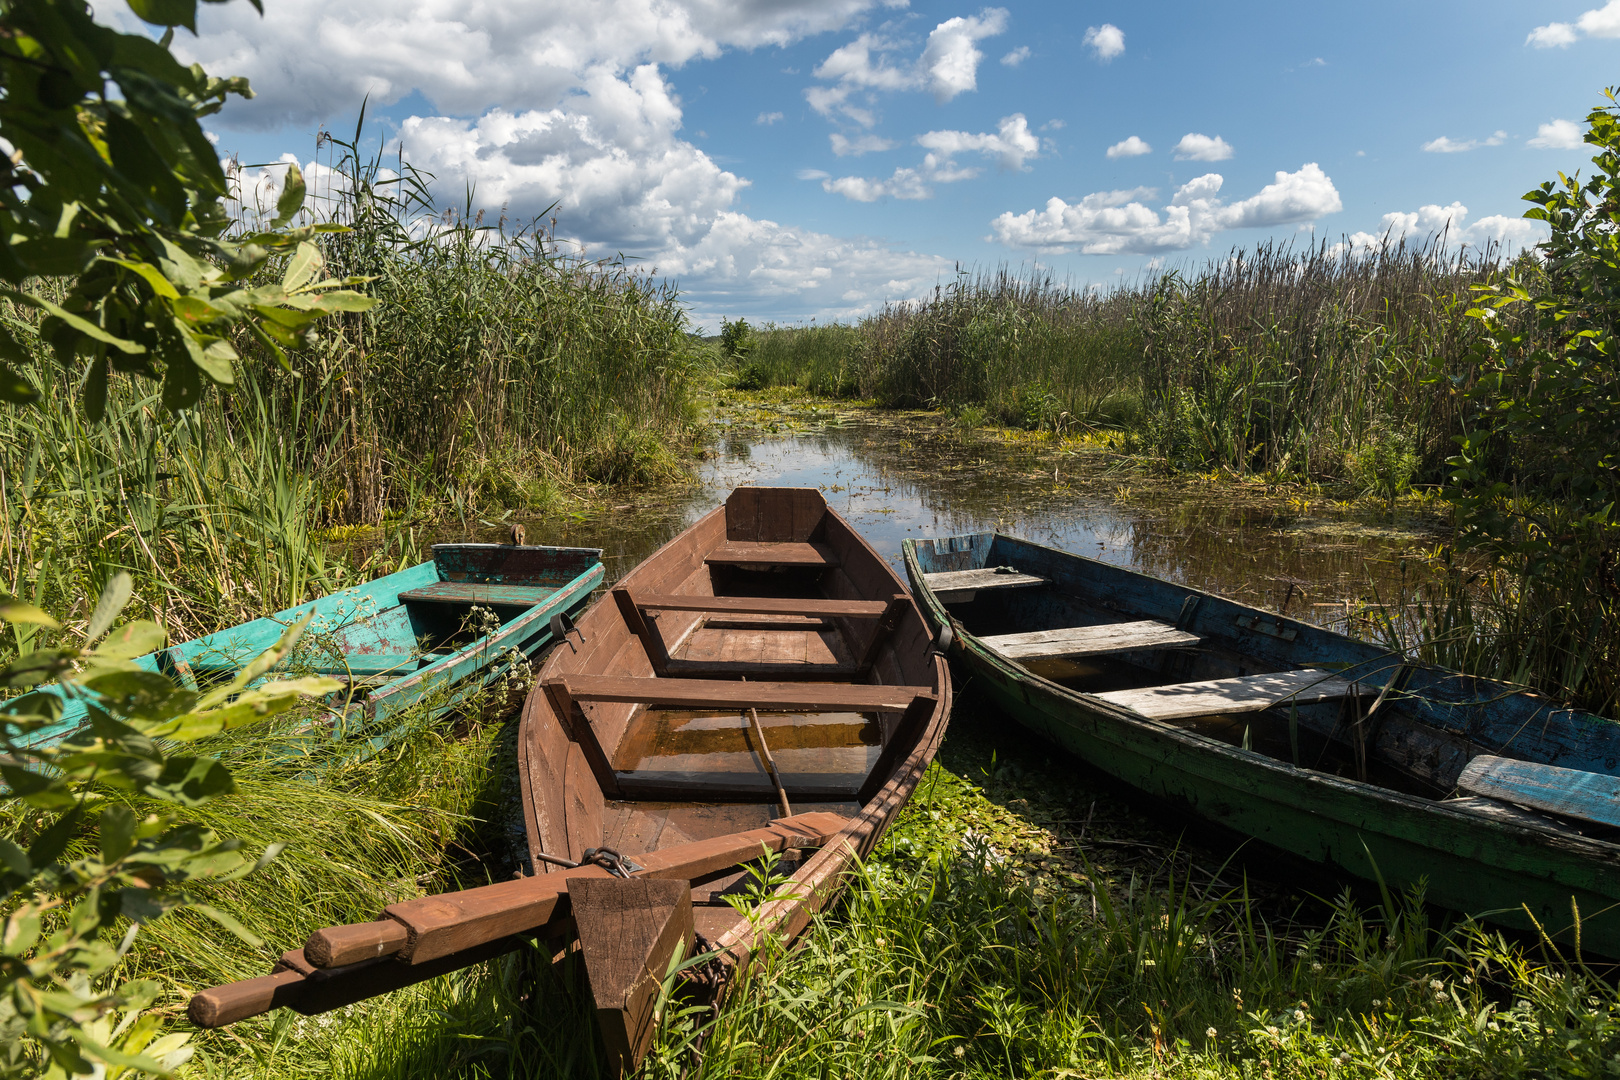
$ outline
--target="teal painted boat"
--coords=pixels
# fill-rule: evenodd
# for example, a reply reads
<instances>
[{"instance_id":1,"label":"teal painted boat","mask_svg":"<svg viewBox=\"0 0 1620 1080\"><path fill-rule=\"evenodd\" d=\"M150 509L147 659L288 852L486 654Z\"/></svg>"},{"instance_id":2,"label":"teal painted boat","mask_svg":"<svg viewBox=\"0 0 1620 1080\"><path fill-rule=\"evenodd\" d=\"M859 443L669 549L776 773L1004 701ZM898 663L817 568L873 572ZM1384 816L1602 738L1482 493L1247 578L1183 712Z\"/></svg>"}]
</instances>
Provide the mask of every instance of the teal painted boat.
<instances>
[{"instance_id":1,"label":"teal painted boat","mask_svg":"<svg viewBox=\"0 0 1620 1080\"><path fill-rule=\"evenodd\" d=\"M1419 665L1378 645L1101 562L993 532L903 542L904 560L919 606L978 687L1023 725L1150 796L1287 852L1393 888L1425 880L1429 901L1503 925L1536 931L1614 958L1620 951L1620 725L1518 688Z\"/></svg>"},{"instance_id":2,"label":"teal painted boat","mask_svg":"<svg viewBox=\"0 0 1620 1080\"><path fill-rule=\"evenodd\" d=\"M301 739L288 739L285 752L290 758L314 750L316 741L359 740L354 752L365 757L386 745L396 732L390 720L410 706L429 701L424 722L445 714L476 690L505 675L514 662L531 659L570 623L556 618L579 612L603 578L600 549L498 544L443 544L432 547L432 560L292 608L138 658L134 663L145 670L162 673L193 690L228 678L277 641L287 626L313 612L314 617L292 654L270 676L287 673L332 675L346 687L328 700L327 722ZM85 705L69 700L59 723L34 733L26 745L45 746L59 741L84 723Z\"/></svg>"}]
</instances>

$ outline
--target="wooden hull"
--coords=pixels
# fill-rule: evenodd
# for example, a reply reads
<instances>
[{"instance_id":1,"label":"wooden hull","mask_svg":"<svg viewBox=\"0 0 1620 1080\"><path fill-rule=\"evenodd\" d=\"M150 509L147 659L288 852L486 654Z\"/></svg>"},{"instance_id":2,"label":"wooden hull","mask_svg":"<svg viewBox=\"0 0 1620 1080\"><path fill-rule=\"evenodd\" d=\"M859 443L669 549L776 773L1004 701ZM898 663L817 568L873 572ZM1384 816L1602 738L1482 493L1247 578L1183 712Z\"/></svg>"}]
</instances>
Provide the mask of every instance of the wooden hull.
<instances>
[{"instance_id":1,"label":"wooden hull","mask_svg":"<svg viewBox=\"0 0 1620 1080\"><path fill-rule=\"evenodd\" d=\"M746 885L746 874L734 865L693 879L693 928L729 967L746 962L758 944L755 933L791 939L837 894L855 861L870 852L916 786L943 737L952 700L945 660L931 651L928 627L890 567L811 489L743 489L636 568L578 620L582 639L549 655L520 722L519 763L531 866L537 875L567 873L548 858L582 861L590 849L607 847L632 860L669 848L756 829L792 814L836 815L830 837L803 861L783 863L789 878L751 924L722 898ZM624 1068L633 1065L647 1044L623 1044L622 1032L650 1030L629 1015L603 1020L604 1034ZM763 733L769 753L761 754L756 733ZM691 706L663 709L663 700Z\"/></svg>"},{"instance_id":2,"label":"wooden hull","mask_svg":"<svg viewBox=\"0 0 1620 1080\"><path fill-rule=\"evenodd\" d=\"M505 674L513 656L531 658L552 641L551 616L580 610L604 577L598 549L483 544L436 544L433 559L401 571L244 624L135 659L138 667L170 676L190 688L233 673L276 642L287 625L311 613L315 616L297 654L285 664L343 679L350 687L333 698L329 724L284 739L281 754L294 759L332 741L359 740L350 750L363 757L383 748L396 735L389 721L402 710L432 698L429 720L449 712L470 694ZM33 744L48 745L61 740L83 723L84 705L69 701L60 722L33 735ZM482 624L471 615L475 606L489 610Z\"/></svg>"},{"instance_id":3,"label":"wooden hull","mask_svg":"<svg viewBox=\"0 0 1620 1080\"><path fill-rule=\"evenodd\" d=\"M1580 944L1589 951L1620 957L1620 850L1601 829L1586 829L1475 799L1447 800L1465 761L1481 754L1511 754L1530 760L1613 775L1620 756L1616 725L1585 713L1556 709L1543 698L1445 672L1417 669L1364 642L1101 563L1002 536L981 536L904 542L905 563L918 601L934 625L954 627L952 651L996 702L1024 725L1143 792L1285 851L1397 889L1423 879L1432 902L1516 928L1545 930L1561 941L1575 940L1574 910L1580 911ZM1312 767L1346 741L1342 722L1323 720L1324 705L1271 708L1273 727L1293 726L1322 745L1296 765L1285 748L1264 754L1177 721L1154 720L1111 699L1143 700L1140 691L1086 692L1087 677L1065 677L1061 669L1038 674L984 641L1009 629L1036 630L1088 618L1098 622L1138 619L1163 620L1204 643L1168 658L1154 654L1116 656L1120 670L1178 670L1207 678L1235 664L1261 673L1315 665L1354 678L1370 693L1396 682L1362 748L1368 770L1386 769L1406 791ZM1052 581L1051 588L994 596L984 593L946 607L925 576L1000 564ZM1105 679L1108 662L1092 662Z\"/></svg>"}]
</instances>

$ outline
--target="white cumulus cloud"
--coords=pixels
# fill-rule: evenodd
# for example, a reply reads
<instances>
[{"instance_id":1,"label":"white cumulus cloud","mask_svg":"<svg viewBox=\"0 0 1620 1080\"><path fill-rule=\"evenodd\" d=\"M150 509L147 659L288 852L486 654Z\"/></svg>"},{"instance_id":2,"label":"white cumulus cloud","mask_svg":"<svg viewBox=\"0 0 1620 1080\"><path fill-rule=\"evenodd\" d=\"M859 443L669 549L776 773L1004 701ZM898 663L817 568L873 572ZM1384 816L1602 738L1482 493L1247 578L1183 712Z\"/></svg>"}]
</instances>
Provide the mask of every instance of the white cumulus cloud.
<instances>
[{"instance_id":1,"label":"white cumulus cloud","mask_svg":"<svg viewBox=\"0 0 1620 1080\"><path fill-rule=\"evenodd\" d=\"M1481 147L1494 147L1502 144L1507 136L1505 131L1499 130L1484 140L1455 140L1445 136L1441 136L1422 145L1421 149L1426 152L1439 153L1453 153L1466 152Z\"/></svg>"},{"instance_id":2,"label":"white cumulus cloud","mask_svg":"<svg viewBox=\"0 0 1620 1080\"><path fill-rule=\"evenodd\" d=\"M1008 67L1017 67L1031 55L1031 49L1027 46L1021 46L1001 56L999 63Z\"/></svg>"},{"instance_id":3,"label":"white cumulus cloud","mask_svg":"<svg viewBox=\"0 0 1620 1080\"><path fill-rule=\"evenodd\" d=\"M755 124L760 125L769 126L784 119L784 114L778 110L771 112L762 112L756 117Z\"/></svg>"},{"instance_id":4,"label":"white cumulus cloud","mask_svg":"<svg viewBox=\"0 0 1620 1080\"><path fill-rule=\"evenodd\" d=\"M1600 38L1620 38L1620 0L1610 0L1601 8L1590 9L1579 16L1575 23L1555 22L1534 28L1526 37L1526 44L1540 48L1567 47L1573 44L1582 36Z\"/></svg>"},{"instance_id":5,"label":"white cumulus cloud","mask_svg":"<svg viewBox=\"0 0 1620 1080\"><path fill-rule=\"evenodd\" d=\"M921 295L951 266L946 259L892 248L877 239L830 237L740 213L735 205L750 181L718 164L682 133L682 108L665 75L670 69L739 49L789 45L810 35L850 28L862 16L897 0L529 0L517 5L474 0L275 0L262 18L245 4L203 5L199 35L176 40L184 59L221 74L244 74L253 79L258 99L234 103L209 122L211 130L308 128L356 108L365 95L380 105L418 94L430 106L401 123L396 146L413 166L434 174L434 189L456 203L467 189L487 220L527 221L555 204L559 236L594 258L623 252L643 268L675 277L698 313L767 305L769 317L857 314L885 301ZM911 89L933 89L963 77L963 38L968 45L998 16L985 12L944 34L933 58L939 71L905 63ZM243 178L248 197L274 195L278 166ZM135 21L122 5L109 5L109 19ZM311 166L312 186L337 182ZM868 52L874 70L882 67L879 48ZM779 122L768 110L756 118L764 125Z\"/></svg>"},{"instance_id":6,"label":"white cumulus cloud","mask_svg":"<svg viewBox=\"0 0 1620 1080\"><path fill-rule=\"evenodd\" d=\"M1083 38L1083 45L1092 48L1097 59L1107 63L1125 51L1125 36L1118 27L1105 22L1101 27L1088 27Z\"/></svg>"},{"instance_id":7,"label":"white cumulus cloud","mask_svg":"<svg viewBox=\"0 0 1620 1080\"><path fill-rule=\"evenodd\" d=\"M984 54L975 45L980 40L1003 33L1009 17L1006 9L986 8L976 16L951 18L937 25L930 34L921 55L913 61L898 55L905 49L904 41L866 32L835 50L813 70L814 76L832 85L810 86L803 92L810 106L828 119L844 119L869 128L876 123L875 105L877 92L930 90L940 104L976 88L976 72Z\"/></svg>"},{"instance_id":8,"label":"white cumulus cloud","mask_svg":"<svg viewBox=\"0 0 1620 1080\"><path fill-rule=\"evenodd\" d=\"M920 67L925 72L928 87L938 102L943 103L962 93L976 90L976 70L984 54L976 48L976 41L1003 33L1008 20L1008 11L1002 8L986 8L976 17L955 17L940 24L931 32L920 61Z\"/></svg>"},{"instance_id":9,"label":"white cumulus cloud","mask_svg":"<svg viewBox=\"0 0 1620 1080\"><path fill-rule=\"evenodd\" d=\"M1549 122L1538 125L1537 135L1526 141L1528 146L1543 149L1572 150L1581 148L1584 144L1582 128L1571 120L1555 119Z\"/></svg>"},{"instance_id":10,"label":"white cumulus cloud","mask_svg":"<svg viewBox=\"0 0 1620 1080\"><path fill-rule=\"evenodd\" d=\"M881 152L891 149L897 144L893 141L874 135L863 135L853 139L834 132L830 137L831 149L836 156L859 156L873 152Z\"/></svg>"},{"instance_id":11,"label":"white cumulus cloud","mask_svg":"<svg viewBox=\"0 0 1620 1080\"><path fill-rule=\"evenodd\" d=\"M1041 147L1040 138L1030 130L1025 115L1014 114L1002 118L995 133L974 133L950 130L931 131L917 137L916 143L928 150L920 167L900 167L888 178L841 177L822 181L824 190L858 202L872 202L886 197L905 200L920 200L933 197L933 184L957 182L974 178L979 172L978 168L959 166L955 160L957 154L974 153L995 159L1002 169L1018 172L1027 169L1026 160L1038 156Z\"/></svg>"},{"instance_id":12,"label":"white cumulus cloud","mask_svg":"<svg viewBox=\"0 0 1620 1080\"><path fill-rule=\"evenodd\" d=\"M1145 204L1157 194L1150 188L1093 193L1072 204L1054 196L1043 209L1018 214L1004 213L990 223L996 238L1011 247L1039 249L1055 253L1077 250L1085 254L1152 253L1179 250L1207 242L1220 231L1236 228L1263 227L1309 222L1342 209L1342 201L1330 178L1313 162L1292 173L1277 171L1274 182L1248 198L1229 204L1220 199L1223 177L1210 172L1179 187L1161 213Z\"/></svg>"},{"instance_id":13,"label":"white cumulus cloud","mask_svg":"<svg viewBox=\"0 0 1620 1080\"><path fill-rule=\"evenodd\" d=\"M234 127L273 128L286 124L312 126L337 111L354 110L368 93L372 102L389 105L416 90L442 112L471 115L497 107L520 110L554 107L575 90L583 73L604 65L626 72L647 63L670 67L720 55L725 49L789 44L809 35L840 29L879 4L876 0L621 0L531 0L516 5L481 0L344 0L277 0L261 16L248 4L204 4L199 11L199 36L181 35L173 47L187 63L199 62L212 73L249 76L258 96L250 102L233 102L218 120ZM122 5L108 5L109 18L128 25L136 20Z\"/></svg>"},{"instance_id":14,"label":"white cumulus cloud","mask_svg":"<svg viewBox=\"0 0 1620 1080\"><path fill-rule=\"evenodd\" d=\"M1015 114L1000 119L997 133L971 133L959 131L932 131L919 136L915 142L947 159L956 153L975 152L996 158L1002 168L1012 171L1026 170L1025 159L1037 156L1041 145L1039 137L1032 133L1023 114Z\"/></svg>"},{"instance_id":15,"label":"white cumulus cloud","mask_svg":"<svg viewBox=\"0 0 1620 1080\"><path fill-rule=\"evenodd\" d=\"M1178 160L1219 161L1230 159L1234 153L1234 148L1219 136L1211 137L1196 133L1189 133L1182 138L1172 150Z\"/></svg>"},{"instance_id":16,"label":"white cumulus cloud","mask_svg":"<svg viewBox=\"0 0 1620 1080\"><path fill-rule=\"evenodd\" d=\"M1481 247L1491 243L1500 244L1510 249L1526 248L1546 238L1548 230L1542 222L1493 214L1482 218L1471 226L1467 224L1468 208L1457 200L1447 205L1428 204L1411 213L1398 211L1384 214L1376 230L1353 232L1343 243L1333 246L1336 252L1371 252L1386 245L1393 246L1404 241L1421 244L1443 239L1450 249L1462 246Z\"/></svg>"},{"instance_id":17,"label":"white cumulus cloud","mask_svg":"<svg viewBox=\"0 0 1620 1080\"><path fill-rule=\"evenodd\" d=\"M1135 134L1126 139L1109 147L1106 151L1106 157L1111 159L1125 157L1132 157L1150 154L1152 149L1150 145Z\"/></svg>"}]
</instances>

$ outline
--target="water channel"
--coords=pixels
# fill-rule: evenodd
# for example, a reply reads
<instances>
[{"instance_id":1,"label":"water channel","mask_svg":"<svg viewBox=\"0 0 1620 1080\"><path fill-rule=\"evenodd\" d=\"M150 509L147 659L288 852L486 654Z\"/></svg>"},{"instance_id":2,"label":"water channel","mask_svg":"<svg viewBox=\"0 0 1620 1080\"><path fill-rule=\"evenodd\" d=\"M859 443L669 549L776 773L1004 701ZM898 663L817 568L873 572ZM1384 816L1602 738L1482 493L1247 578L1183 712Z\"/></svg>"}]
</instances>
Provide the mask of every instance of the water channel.
<instances>
[{"instance_id":1,"label":"water channel","mask_svg":"<svg viewBox=\"0 0 1620 1080\"><path fill-rule=\"evenodd\" d=\"M1422 554L1444 540L1448 530L1442 516L1403 509L1392 515L1379 505L1335 503L1326 497L1277 495L1251 485L1152 478L1123 456L1106 450L1066 450L1038 440L1001 441L981 433L961 434L938 417L863 415L818 418L812 411L809 422L789 412L790 431L773 433L756 425L723 425L690 485L637 498L595 516L524 519L529 542L602 547L610 583L717 504L735 487L746 484L814 487L901 572L900 543L906 537L940 536L993 529L1193 586L1342 630L1357 605L1391 600L1423 573ZM476 527L441 539L503 539L495 529Z\"/></svg>"}]
</instances>

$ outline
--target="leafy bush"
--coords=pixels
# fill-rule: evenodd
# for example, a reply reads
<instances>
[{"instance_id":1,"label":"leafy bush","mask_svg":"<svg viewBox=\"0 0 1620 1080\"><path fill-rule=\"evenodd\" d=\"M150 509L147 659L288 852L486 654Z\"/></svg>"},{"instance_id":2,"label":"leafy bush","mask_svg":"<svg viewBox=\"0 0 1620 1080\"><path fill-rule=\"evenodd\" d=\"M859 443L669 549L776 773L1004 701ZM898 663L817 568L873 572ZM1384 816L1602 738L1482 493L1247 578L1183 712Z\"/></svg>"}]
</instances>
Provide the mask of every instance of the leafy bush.
<instances>
[{"instance_id":1,"label":"leafy bush","mask_svg":"<svg viewBox=\"0 0 1620 1080\"><path fill-rule=\"evenodd\" d=\"M0 668L0 691L29 691L0 703L0 769L8 818L27 821L26 834L0 838L0 911L0 1075L78 1075L102 1069L167 1072L189 1055L184 1034L161 1035L158 1017L139 1013L156 1000L160 987L154 980L107 981L143 925L181 907L208 916L232 932L251 937L229 914L196 900L191 891L202 883L235 880L267 864L280 848L274 844L255 858L240 843L183 820L179 813L154 813L140 819L115 796L124 792L180 809L195 808L234 789L230 772L212 756L177 753L178 745L253 723L288 709L304 697L339 690L337 680L319 677L252 685L289 653L309 618L288 628L278 643L226 684L203 693L179 688L164 676L138 668L133 659L163 646L164 634L153 622L134 621L108 633L131 594L128 576L118 576L99 600L86 628L85 645L37 649ZM5 623L56 628L56 622L37 609L0 593L0 616ZM63 737L52 732L69 700L85 705L86 724ZM115 946L105 935L127 925Z\"/></svg>"}]
</instances>

